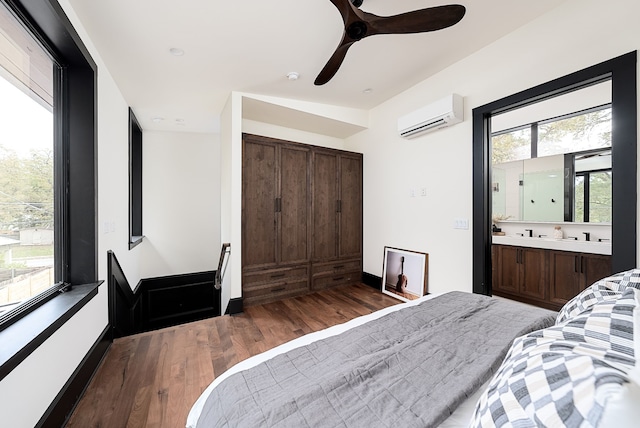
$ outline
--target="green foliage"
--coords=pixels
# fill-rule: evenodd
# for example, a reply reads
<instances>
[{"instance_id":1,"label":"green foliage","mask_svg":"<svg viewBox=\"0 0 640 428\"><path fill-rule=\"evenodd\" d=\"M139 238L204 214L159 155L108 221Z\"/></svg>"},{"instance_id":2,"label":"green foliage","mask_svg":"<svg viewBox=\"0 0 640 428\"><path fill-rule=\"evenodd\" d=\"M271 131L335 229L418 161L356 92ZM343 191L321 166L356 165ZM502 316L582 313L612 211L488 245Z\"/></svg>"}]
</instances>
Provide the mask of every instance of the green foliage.
<instances>
[{"instance_id":1,"label":"green foliage","mask_svg":"<svg viewBox=\"0 0 640 428\"><path fill-rule=\"evenodd\" d=\"M611 147L611 109L609 108L543 124L538 127L538 156L577 152L598 148Z\"/></svg>"},{"instance_id":2,"label":"green foliage","mask_svg":"<svg viewBox=\"0 0 640 428\"><path fill-rule=\"evenodd\" d=\"M54 201L53 180L53 150L32 150L27 157L21 157L14 151L0 144L0 230L18 230L30 228L52 228L54 223L53 212Z\"/></svg>"},{"instance_id":3,"label":"green foliage","mask_svg":"<svg viewBox=\"0 0 640 428\"><path fill-rule=\"evenodd\" d=\"M530 128L521 130L510 132L493 136L491 140L492 148L492 164L496 164L523 159L530 158L531 148L531 137Z\"/></svg>"},{"instance_id":4,"label":"green foliage","mask_svg":"<svg viewBox=\"0 0 640 428\"><path fill-rule=\"evenodd\" d=\"M544 156L558 154L570 153L611 146L611 108L603 109L546 123L538 124L538 156ZM492 163L497 164L517 160L531 158L531 133L530 128L525 128L493 136L491 140L492 148Z\"/></svg>"}]
</instances>

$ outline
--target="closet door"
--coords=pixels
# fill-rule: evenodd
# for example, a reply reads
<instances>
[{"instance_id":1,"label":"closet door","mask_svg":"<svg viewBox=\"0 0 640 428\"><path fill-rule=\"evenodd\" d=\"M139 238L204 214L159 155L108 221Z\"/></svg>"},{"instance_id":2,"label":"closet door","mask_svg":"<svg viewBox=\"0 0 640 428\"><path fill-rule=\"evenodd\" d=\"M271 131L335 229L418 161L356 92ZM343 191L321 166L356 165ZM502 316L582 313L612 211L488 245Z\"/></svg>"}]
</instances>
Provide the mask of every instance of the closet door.
<instances>
[{"instance_id":1,"label":"closet door","mask_svg":"<svg viewBox=\"0 0 640 428\"><path fill-rule=\"evenodd\" d=\"M338 194L338 157L336 153L320 151L314 151L313 159L313 235L312 254L313 260L323 260L336 258L338 254L337 228Z\"/></svg>"},{"instance_id":2,"label":"closet door","mask_svg":"<svg viewBox=\"0 0 640 428\"><path fill-rule=\"evenodd\" d=\"M279 251L279 259L280 263L304 262L309 260L309 242L310 238L309 217L310 205L309 194L310 190L309 183L309 175L310 153L308 149L283 145L280 149L280 200L278 204L278 210L280 229L278 234L280 238Z\"/></svg>"},{"instance_id":3,"label":"closet door","mask_svg":"<svg viewBox=\"0 0 640 428\"><path fill-rule=\"evenodd\" d=\"M356 155L340 155L340 172L339 183L340 187L339 210L339 258L356 257L360 257L362 253L362 207L363 203L362 198L362 156Z\"/></svg>"},{"instance_id":4,"label":"closet door","mask_svg":"<svg viewBox=\"0 0 640 428\"><path fill-rule=\"evenodd\" d=\"M243 200L242 231L243 240L242 253L244 267L253 266L267 266L277 263L277 223L276 219L277 199L277 149L275 145L255 141L245 138L243 142L243 178L242 182Z\"/></svg>"}]
</instances>

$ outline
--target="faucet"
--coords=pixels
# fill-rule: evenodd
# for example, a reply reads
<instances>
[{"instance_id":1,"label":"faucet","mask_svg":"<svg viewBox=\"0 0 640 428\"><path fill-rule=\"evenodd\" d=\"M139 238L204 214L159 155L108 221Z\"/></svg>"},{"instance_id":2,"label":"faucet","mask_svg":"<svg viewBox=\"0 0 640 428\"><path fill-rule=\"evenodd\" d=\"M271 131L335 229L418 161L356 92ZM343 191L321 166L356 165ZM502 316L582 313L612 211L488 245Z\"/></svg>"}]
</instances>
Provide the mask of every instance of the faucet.
<instances>
[{"instance_id":1,"label":"faucet","mask_svg":"<svg viewBox=\"0 0 640 428\"><path fill-rule=\"evenodd\" d=\"M533 237L533 230L531 229L525 229L525 232L528 232L528 236L531 237Z\"/></svg>"},{"instance_id":2,"label":"faucet","mask_svg":"<svg viewBox=\"0 0 640 428\"><path fill-rule=\"evenodd\" d=\"M583 232L583 233L585 236L585 241L590 241L590 232Z\"/></svg>"}]
</instances>

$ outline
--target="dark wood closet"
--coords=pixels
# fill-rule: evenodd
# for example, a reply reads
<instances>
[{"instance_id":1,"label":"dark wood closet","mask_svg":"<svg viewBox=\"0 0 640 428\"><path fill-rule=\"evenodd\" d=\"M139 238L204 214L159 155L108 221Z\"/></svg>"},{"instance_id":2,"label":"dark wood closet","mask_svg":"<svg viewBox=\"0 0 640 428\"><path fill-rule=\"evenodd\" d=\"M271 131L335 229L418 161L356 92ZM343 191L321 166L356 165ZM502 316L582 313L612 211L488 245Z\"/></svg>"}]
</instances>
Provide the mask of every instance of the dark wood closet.
<instances>
[{"instance_id":1,"label":"dark wood closet","mask_svg":"<svg viewBox=\"0 0 640 428\"><path fill-rule=\"evenodd\" d=\"M258 304L303 294L320 289L359 282L362 274L362 154L311 146L247 134L243 134L242 235L243 303L247 305Z\"/></svg>"}]
</instances>

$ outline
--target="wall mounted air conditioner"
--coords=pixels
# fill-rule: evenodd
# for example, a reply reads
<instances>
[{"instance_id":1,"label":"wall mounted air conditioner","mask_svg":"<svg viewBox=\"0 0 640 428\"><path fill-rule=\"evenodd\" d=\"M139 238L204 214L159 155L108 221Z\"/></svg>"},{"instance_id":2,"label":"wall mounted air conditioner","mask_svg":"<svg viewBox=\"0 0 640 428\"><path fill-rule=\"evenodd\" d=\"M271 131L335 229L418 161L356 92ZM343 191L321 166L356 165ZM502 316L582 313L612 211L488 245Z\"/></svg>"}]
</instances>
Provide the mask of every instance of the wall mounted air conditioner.
<instances>
[{"instance_id":1,"label":"wall mounted air conditioner","mask_svg":"<svg viewBox=\"0 0 640 428\"><path fill-rule=\"evenodd\" d=\"M422 108L402 117L398 118L398 131L401 136L407 138L413 138L428 132L455 124L463 121L463 99L460 95L452 94Z\"/></svg>"}]
</instances>

